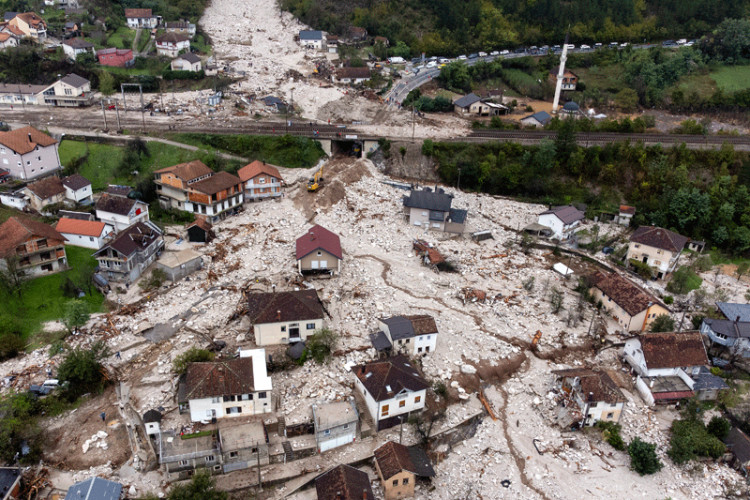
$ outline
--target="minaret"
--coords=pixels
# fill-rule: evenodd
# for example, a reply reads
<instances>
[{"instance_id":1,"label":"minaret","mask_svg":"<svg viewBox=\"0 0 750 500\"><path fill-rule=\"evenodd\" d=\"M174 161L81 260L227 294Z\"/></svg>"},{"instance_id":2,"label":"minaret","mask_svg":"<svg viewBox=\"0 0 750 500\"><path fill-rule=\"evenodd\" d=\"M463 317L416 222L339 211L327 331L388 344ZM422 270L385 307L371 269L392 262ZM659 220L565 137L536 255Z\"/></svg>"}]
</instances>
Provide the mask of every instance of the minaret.
<instances>
[{"instance_id":1,"label":"minaret","mask_svg":"<svg viewBox=\"0 0 750 500\"><path fill-rule=\"evenodd\" d=\"M557 112L562 86L565 70L565 64L567 59L568 41L568 35L566 32L565 42L562 49L559 68L557 79L555 92L552 109L552 113L554 116Z\"/></svg>"}]
</instances>

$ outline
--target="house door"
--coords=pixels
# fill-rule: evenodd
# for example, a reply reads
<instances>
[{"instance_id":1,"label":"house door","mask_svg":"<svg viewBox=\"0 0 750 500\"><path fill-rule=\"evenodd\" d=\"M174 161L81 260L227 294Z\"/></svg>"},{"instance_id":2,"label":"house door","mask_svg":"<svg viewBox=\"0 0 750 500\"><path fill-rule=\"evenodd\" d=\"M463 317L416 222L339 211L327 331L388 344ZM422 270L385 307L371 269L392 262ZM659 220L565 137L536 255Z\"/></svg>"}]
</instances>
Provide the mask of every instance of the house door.
<instances>
[{"instance_id":1,"label":"house door","mask_svg":"<svg viewBox=\"0 0 750 500\"><path fill-rule=\"evenodd\" d=\"M289 330L289 341L291 342L300 340L300 332L299 325L290 325Z\"/></svg>"},{"instance_id":2,"label":"house door","mask_svg":"<svg viewBox=\"0 0 750 500\"><path fill-rule=\"evenodd\" d=\"M642 259L643 264L644 263L647 263L648 257L646 256L645 255Z\"/></svg>"}]
</instances>

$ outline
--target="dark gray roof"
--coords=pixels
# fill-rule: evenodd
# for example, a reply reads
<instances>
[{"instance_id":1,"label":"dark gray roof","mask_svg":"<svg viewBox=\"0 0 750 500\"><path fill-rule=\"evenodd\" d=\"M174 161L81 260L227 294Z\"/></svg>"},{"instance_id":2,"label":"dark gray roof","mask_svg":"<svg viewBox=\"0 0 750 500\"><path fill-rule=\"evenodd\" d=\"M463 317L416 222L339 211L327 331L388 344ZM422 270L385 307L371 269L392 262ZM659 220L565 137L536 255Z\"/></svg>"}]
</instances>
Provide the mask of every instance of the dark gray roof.
<instances>
[{"instance_id":1,"label":"dark gray roof","mask_svg":"<svg viewBox=\"0 0 750 500\"><path fill-rule=\"evenodd\" d=\"M740 322L746 322L750 321L750 304L746 304L722 302L715 302L720 312L728 319L735 321L738 317Z\"/></svg>"},{"instance_id":2,"label":"dark gray roof","mask_svg":"<svg viewBox=\"0 0 750 500\"><path fill-rule=\"evenodd\" d=\"M578 104L572 101L571 101L564 104L563 109L567 111L578 111L580 108Z\"/></svg>"},{"instance_id":3,"label":"dark gray roof","mask_svg":"<svg viewBox=\"0 0 750 500\"><path fill-rule=\"evenodd\" d=\"M725 319L720 319L704 318L704 323L709 326L714 333L721 334L733 338L750 338L750 322L744 321L734 322L736 321Z\"/></svg>"},{"instance_id":4,"label":"dark gray roof","mask_svg":"<svg viewBox=\"0 0 750 500\"><path fill-rule=\"evenodd\" d=\"M564 206L558 206L544 212L539 215L553 214L565 224L570 224L578 220L582 220L585 216L584 212L580 211L575 207L571 205Z\"/></svg>"},{"instance_id":5,"label":"dark gray roof","mask_svg":"<svg viewBox=\"0 0 750 500\"><path fill-rule=\"evenodd\" d=\"M455 209L451 208L449 215L449 220L455 223L462 224L465 222L468 212L467 210L461 209Z\"/></svg>"},{"instance_id":6,"label":"dark gray roof","mask_svg":"<svg viewBox=\"0 0 750 500\"><path fill-rule=\"evenodd\" d=\"M62 82L70 85L77 88L89 83L89 80L86 79L73 73L70 73L61 79Z\"/></svg>"},{"instance_id":7,"label":"dark gray roof","mask_svg":"<svg viewBox=\"0 0 750 500\"><path fill-rule=\"evenodd\" d=\"M390 318L381 319L381 321L387 325L393 340L399 340L414 337L415 333L414 329L410 320L402 316L394 316Z\"/></svg>"},{"instance_id":8,"label":"dark gray roof","mask_svg":"<svg viewBox=\"0 0 750 500\"><path fill-rule=\"evenodd\" d=\"M385 334L381 331L377 332L377 333L369 335L370 340L374 348L379 352L387 350L393 347Z\"/></svg>"},{"instance_id":9,"label":"dark gray roof","mask_svg":"<svg viewBox=\"0 0 750 500\"><path fill-rule=\"evenodd\" d=\"M269 96L262 98L263 102L267 105L270 106L279 106L284 104L282 100L277 97L273 96Z\"/></svg>"},{"instance_id":10,"label":"dark gray roof","mask_svg":"<svg viewBox=\"0 0 750 500\"><path fill-rule=\"evenodd\" d=\"M540 111L540 112L535 113L522 118L522 120L529 118L533 118L534 119L543 125L547 123L551 119L551 115L544 111Z\"/></svg>"},{"instance_id":11,"label":"dark gray roof","mask_svg":"<svg viewBox=\"0 0 750 500\"><path fill-rule=\"evenodd\" d=\"M129 257L135 253L144 251L148 248L155 242L160 245L163 242L161 233L157 227L150 222L137 222L120 233L116 238L112 240L95 253L94 256L104 255L109 248L113 249L123 256Z\"/></svg>"},{"instance_id":12,"label":"dark gray roof","mask_svg":"<svg viewBox=\"0 0 750 500\"><path fill-rule=\"evenodd\" d=\"M91 185L91 182L80 174L74 174L64 178L62 180L63 185L75 191L83 188L87 186Z\"/></svg>"},{"instance_id":13,"label":"dark gray roof","mask_svg":"<svg viewBox=\"0 0 750 500\"><path fill-rule=\"evenodd\" d=\"M727 446L741 464L744 464L750 460L750 439L746 434L736 427L732 427L724 441Z\"/></svg>"},{"instance_id":14,"label":"dark gray roof","mask_svg":"<svg viewBox=\"0 0 750 500\"><path fill-rule=\"evenodd\" d=\"M127 197L107 194L105 192L97 201L94 209L109 213L113 213L119 215L128 215L133 207L138 201Z\"/></svg>"},{"instance_id":15,"label":"dark gray roof","mask_svg":"<svg viewBox=\"0 0 750 500\"><path fill-rule=\"evenodd\" d=\"M183 54L178 57L178 59L182 59L191 63L192 64L201 61L200 57L194 53L190 52L186 52L188 53Z\"/></svg>"},{"instance_id":16,"label":"dark gray roof","mask_svg":"<svg viewBox=\"0 0 750 500\"><path fill-rule=\"evenodd\" d=\"M122 484L96 477L93 477L81 482L74 484L68 491L64 500L119 500L122 492Z\"/></svg>"},{"instance_id":17,"label":"dark gray roof","mask_svg":"<svg viewBox=\"0 0 750 500\"><path fill-rule=\"evenodd\" d=\"M0 496L5 499L5 494L13 487L17 479L21 476L22 472L22 468L6 467L0 467Z\"/></svg>"},{"instance_id":18,"label":"dark gray roof","mask_svg":"<svg viewBox=\"0 0 750 500\"><path fill-rule=\"evenodd\" d=\"M299 32L299 36L300 40L322 40L323 36L322 31L316 30L304 30Z\"/></svg>"},{"instance_id":19,"label":"dark gray roof","mask_svg":"<svg viewBox=\"0 0 750 500\"><path fill-rule=\"evenodd\" d=\"M432 466L430 459L424 449L417 445L412 445L408 450L411 461L416 470L412 471L418 476L423 477L434 477L436 474Z\"/></svg>"},{"instance_id":20,"label":"dark gray roof","mask_svg":"<svg viewBox=\"0 0 750 500\"><path fill-rule=\"evenodd\" d=\"M17 13L18 12L10 12L10 11L4 13L4 22L8 22L9 21L16 17Z\"/></svg>"},{"instance_id":21,"label":"dark gray roof","mask_svg":"<svg viewBox=\"0 0 750 500\"><path fill-rule=\"evenodd\" d=\"M465 108L481 100L481 98L473 93L471 93L458 99L454 103L454 105L463 108Z\"/></svg>"},{"instance_id":22,"label":"dark gray roof","mask_svg":"<svg viewBox=\"0 0 750 500\"><path fill-rule=\"evenodd\" d=\"M409 207L446 212L451 210L452 196L445 193L440 188L438 192L433 192L429 187L422 190L412 190L409 196L403 198L403 202L404 206Z\"/></svg>"},{"instance_id":23,"label":"dark gray roof","mask_svg":"<svg viewBox=\"0 0 750 500\"><path fill-rule=\"evenodd\" d=\"M704 366L701 366L698 374L692 378L695 382L694 391L711 390L718 389L716 390L729 389L729 387L722 378L712 374L708 368Z\"/></svg>"}]
</instances>

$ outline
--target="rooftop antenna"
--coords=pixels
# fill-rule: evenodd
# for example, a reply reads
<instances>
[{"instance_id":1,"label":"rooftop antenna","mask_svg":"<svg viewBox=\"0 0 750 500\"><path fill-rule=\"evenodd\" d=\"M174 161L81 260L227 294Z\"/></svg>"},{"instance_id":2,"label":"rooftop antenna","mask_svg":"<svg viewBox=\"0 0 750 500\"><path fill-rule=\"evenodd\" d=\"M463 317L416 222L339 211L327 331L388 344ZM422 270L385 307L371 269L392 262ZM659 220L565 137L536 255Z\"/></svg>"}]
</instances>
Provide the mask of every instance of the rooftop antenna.
<instances>
[{"instance_id":1,"label":"rooftop antenna","mask_svg":"<svg viewBox=\"0 0 750 500\"><path fill-rule=\"evenodd\" d=\"M569 32L570 31L566 32L565 41L562 49L559 68L558 67L558 72L555 93L552 108L552 114L556 115L557 113L562 86L565 70L565 65L567 58L568 44L569 36Z\"/></svg>"}]
</instances>

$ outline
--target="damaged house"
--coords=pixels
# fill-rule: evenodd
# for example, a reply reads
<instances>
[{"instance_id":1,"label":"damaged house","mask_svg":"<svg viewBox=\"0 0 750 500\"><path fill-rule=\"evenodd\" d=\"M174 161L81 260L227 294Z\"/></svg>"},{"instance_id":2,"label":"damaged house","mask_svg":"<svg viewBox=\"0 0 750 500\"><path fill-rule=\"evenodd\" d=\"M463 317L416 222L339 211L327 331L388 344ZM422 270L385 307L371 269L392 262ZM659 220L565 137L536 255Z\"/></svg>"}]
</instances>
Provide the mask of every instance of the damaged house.
<instances>
[{"instance_id":1,"label":"damaged house","mask_svg":"<svg viewBox=\"0 0 750 500\"><path fill-rule=\"evenodd\" d=\"M101 273L111 280L117 281L132 282L138 279L155 260L165 245L161 231L152 223L147 221L136 223L124 230L93 254L99 264Z\"/></svg>"},{"instance_id":2,"label":"damaged house","mask_svg":"<svg viewBox=\"0 0 750 500\"><path fill-rule=\"evenodd\" d=\"M605 274L601 272L597 272L589 279L591 286L589 291L595 303L600 301L602 306L625 331L644 331L659 315L668 315L672 312L660 301L652 295L644 291L628 279L616 273Z\"/></svg>"},{"instance_id":3,"label":"damaged house","mask_svg":"<svg viewBox=\"0 0 750 500\"><path fill-rule=\"evenodd\" d=\"M394 352L411 356L419 356L435 351L438 331L434 318L428 315L414 315L400 316L378 319L379 331L375 334L371 334L370 338L374 348L379 352L389 353Z\"/></svg>"},{"instance_id":4,"label":"damaged house","mask_svg":"<svg viewBox=\"0 0 750 500\"><path fill-rule=\"evenodd\" d=\"M467 214L467 210L451 208L453 196L445 192L442 188L438 188L434 191L430 188L426 187L421 190L412 189L409 195L403 198L403 204L406 216L412 225L434 230L460 234L464 232Z\"/></svg>"},{"instance_id":5,"label":"damaged house","mask_svg":"<svg viewBox=\"0 0 750 500\"><path fill-rule=\"evenodd\" d=\"M356 440L359 415L354 401L350 399L346 401L318 404L313 404L312 409L316 446L319 453L352 443Z\"/></svg>"},{"instance_id":6,"label":"damaged house","mask_svg":"<svg viewBox=\"0 0 750 500\"><path fill-rule=\"evenodd\" d=\"M375 499L370 483L368 474L349 465L343 464L331 469L317 477L315 481L317 500L366 500Z\"/></svg>"},{"instance_id":7,"label":"damaged house","mask_svg":"<svg viewBox=\"0 0 750 500\"><path fill-rule=\"evenodd\" d=\"M666 229L653 226L641 226L631 235L626 259L639 261L655 269L657 279L661 279L674 270L680 255L688 241L688 238Z\"/></svg>"},{"instance_id":8,"label":"damaged house","mask_svg":"<svg viewBox=\"0 0 750 500\"><path fill-rule=\"evenodd\" d=\"M222 459L222 468L224 473L256 467L269 464L269 452L268 437L263 422L257 419L242 423L222 421L219 427L219 442Z\"/></svg>"},{"instance_id":9,"label":"damaged house","mask_svg":"<svg viewBox=\"0 0 750 500\"><path fill-rule=\"evenodd\" d=\"M417 445L408 447L394 441L389 441L374 450L375 466L385 492L385 500L395 500L414 496L417 478L423 478L428 479L434 477L435 473L430 460L425 451Z\"/></svg>"},{"instance_id":10,"label":"damaged house","mask_svg":"<svg viewBox=\"0 0 750 500\"><path fill-rule=\"evenodd\" d=\"M600 421L604 421L618 423L627 400L612 379L606 372L582 368L575 368L552 371L555 377L555 384L561 397L558 415L558 423L565 428L580 428L594 425Z\"/></svg>"},{"instance_id":11,"label":"damaged house","mask_svg":"<svg viewBox=\"0 0 750 500\"><path fill-rule=\"evenodd\" d=\"M247 315L251 322L256 345L260 346L293 343L303 341L324 326L324 311L316 290L302 290L298 291L261 293L248 293Z\"/></svg>"},{"instance_id":12,"label":"damaged house","mask_svg":"<svg viewBox=\"0 0 750 500\"><path fill-rule=\"evenodd\" d=\"M340 273L343 257L340 240L339 236L320 225L316 225L311 228L303 235L296 240L296 256L298 271L300 274L307 273L327 273L331 275Z\"/></svg>"}]
</instances>

